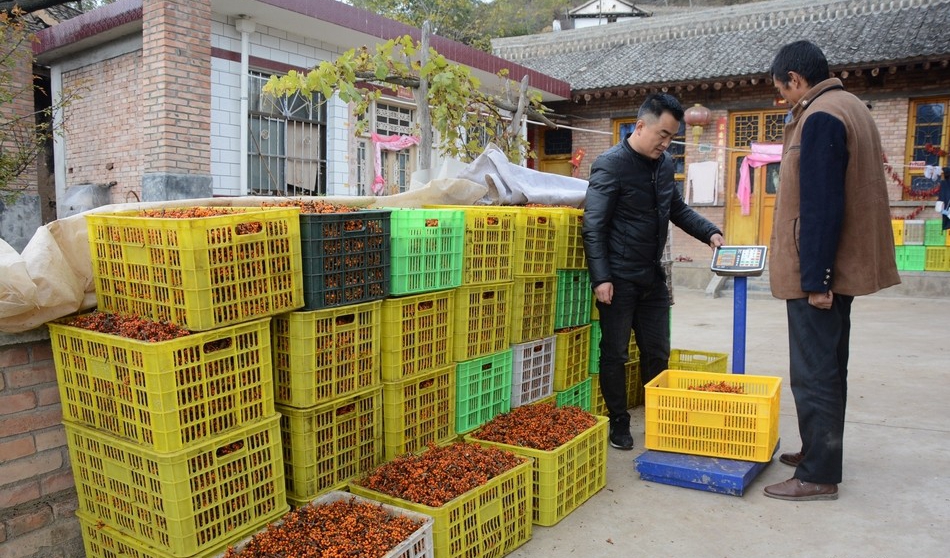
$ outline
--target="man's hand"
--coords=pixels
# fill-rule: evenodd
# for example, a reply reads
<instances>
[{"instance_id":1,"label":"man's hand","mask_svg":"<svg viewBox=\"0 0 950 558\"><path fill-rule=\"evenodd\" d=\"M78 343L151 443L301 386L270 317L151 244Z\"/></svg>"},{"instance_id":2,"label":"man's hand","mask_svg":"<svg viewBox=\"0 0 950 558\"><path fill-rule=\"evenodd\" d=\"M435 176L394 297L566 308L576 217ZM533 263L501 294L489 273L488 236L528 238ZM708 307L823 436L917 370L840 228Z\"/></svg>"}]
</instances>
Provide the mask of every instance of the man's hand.
<instances>
[{"instance_id":1,"label":"man's hand","mask_svg":"<svg viewBox=\"0 0 950 558\"><path fill-rule=\"evenodd\" d=\"M832 307L833 298L833 294L830 290L826 293L809 293L808 298L808 303L817 308L827 310Z\"/></svg>"},{"instance_id":2,"label":"man's hand","mask_svg":"<svg viewBox=\"0 0 950 558\"><path fill-rule=\"evenodd\" d=\"M724 239L722 235L716 232L710 239L708 245L713 249L718 247L724 245Z\"/></svg>"},{"instance_id":3,"label":"man's hand","mask_svg":"<svg viewBox=\"0 0 950 558\"><path fill-rule=\"evenodd\" d=\"M605 282L595 286L594 293L598 301L605 304L611 304L613 293L613 284L610 282Z\"/></svg>"}]
</instances>

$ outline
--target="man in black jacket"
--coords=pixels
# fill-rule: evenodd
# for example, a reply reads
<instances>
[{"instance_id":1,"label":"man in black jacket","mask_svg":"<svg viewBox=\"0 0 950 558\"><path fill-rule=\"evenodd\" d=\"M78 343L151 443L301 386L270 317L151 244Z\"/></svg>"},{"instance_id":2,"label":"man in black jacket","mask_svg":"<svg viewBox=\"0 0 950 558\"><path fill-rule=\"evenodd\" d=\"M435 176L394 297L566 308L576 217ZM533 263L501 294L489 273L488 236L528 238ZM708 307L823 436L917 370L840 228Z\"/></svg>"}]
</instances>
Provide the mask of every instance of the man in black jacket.
<instances>
[{"instance_id":1,"label":"man in black jacket","mask_svg":"<svg viewBox=\"0 0 950 558\"><path fill-rule=\"evenodd\" d=\"M597 301L602 335L600 343L600 387L610 419L609 441L613 447L626 450L634 448L627 409L625 364L628 359L628 347L632 328L640 353L640 374L645 384L667 368L670 354L669 319L670 297L661 263L670 221L692 236L715 248L723 243L722 232L712 223L691 209L685 202L675 183L672 157L666 151L678 129L685 113L676 98L668 94L650 94L640 107L634 131L595 160L592 166L586 198L583 226L583 236L590 278Z\"/></svg>"}]
</instances>

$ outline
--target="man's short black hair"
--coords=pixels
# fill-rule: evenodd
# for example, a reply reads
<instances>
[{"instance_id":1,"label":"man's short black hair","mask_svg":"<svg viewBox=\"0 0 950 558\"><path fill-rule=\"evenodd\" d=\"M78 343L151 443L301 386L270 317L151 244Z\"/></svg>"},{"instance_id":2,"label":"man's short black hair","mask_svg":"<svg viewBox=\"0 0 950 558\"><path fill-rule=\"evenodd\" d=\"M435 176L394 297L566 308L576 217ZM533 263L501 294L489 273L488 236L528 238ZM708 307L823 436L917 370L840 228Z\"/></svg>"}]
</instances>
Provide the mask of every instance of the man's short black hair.
<instances>
[{"instance_id":1,"label":"man's short black hair","mask_svg":"<svg viewBox=\"0 0 950 558\"><path fill-rule=\"evenodd\" d=\"M796 72L812 86L828 78L830 74L828 63L821 49L805 39L784 45L776 55L770 69L771 76L777 81L785 85L789 83L790 79L789 72Z\"/></svg>"},{"instance_id":2,"label":"man's short black hair","mask_svg":"<svg viewBox=\"0 0 950 558\"><path fill-rule=\"evenodd\" d=\"M639 120L650 114L657 118L661 117L664 112L668 112L679 122L683 122L684 110L679 102L673 95L666 93L653 93L648 95L640 107L637 116Z\"/></svg>"}]
</instances>

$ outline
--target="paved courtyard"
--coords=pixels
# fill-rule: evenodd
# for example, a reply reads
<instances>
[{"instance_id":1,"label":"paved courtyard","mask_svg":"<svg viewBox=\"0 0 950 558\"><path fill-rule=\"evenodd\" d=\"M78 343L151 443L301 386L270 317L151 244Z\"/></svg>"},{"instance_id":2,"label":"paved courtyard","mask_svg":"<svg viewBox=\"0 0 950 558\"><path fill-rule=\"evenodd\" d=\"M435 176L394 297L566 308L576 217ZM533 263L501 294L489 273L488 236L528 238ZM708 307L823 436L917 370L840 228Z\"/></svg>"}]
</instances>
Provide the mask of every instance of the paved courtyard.
<instances>
[{"instance_id":1,"label":"paved courtyard","mask_svg":"<svg viewBox=\"0 0 950 558\"><path fill-rule=\"evenodd\" d=\"M852 311L853 322L848 411L845 438L845 470L837 501L793 503L764 497L762 487L789 478L793 469L778 462L777 455L740 498L640 480L632 459L643 452L643 407L632 411L632 427L636 448L630 453L608 448L607 487L553 527L534 527L532 540L511 554L512 558L599 557L755 557L776 556L853 558L946 557L950 548L950 299L898 298L881 294L856 299ZM788 385L788 352L784 302L760 295L748 300L746 373L783 377L780 424L781 450L796 451L799 446L794 404ZM674 293L672 344L674 348L729 353L731 370L733 303L730 292L726 298L708 298L702 291L677 288Z\"/></svg>"}]
</instances>

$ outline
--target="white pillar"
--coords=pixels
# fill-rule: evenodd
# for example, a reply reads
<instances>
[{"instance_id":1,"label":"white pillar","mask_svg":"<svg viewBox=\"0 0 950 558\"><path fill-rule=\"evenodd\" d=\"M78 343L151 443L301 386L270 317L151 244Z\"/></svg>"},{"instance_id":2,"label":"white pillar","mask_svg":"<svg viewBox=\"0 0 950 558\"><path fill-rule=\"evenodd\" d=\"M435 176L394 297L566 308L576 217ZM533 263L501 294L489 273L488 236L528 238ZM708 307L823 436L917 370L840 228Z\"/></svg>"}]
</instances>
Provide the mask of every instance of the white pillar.
<instances>
[{"instance_id":1,"label":"white pillar","mask_svg":"<svg viewBox=\"0 0 950 558\"><path fill-rule=\"evenodd\" d=\"M241 33L241 48L240 85L240 137L239 186L240 192L244 195L248 194L248 124L249 102L249 64L250 34L255 31L255 22L241 15L236 21L234 28Z\"/></svg>"}]
</instances>

